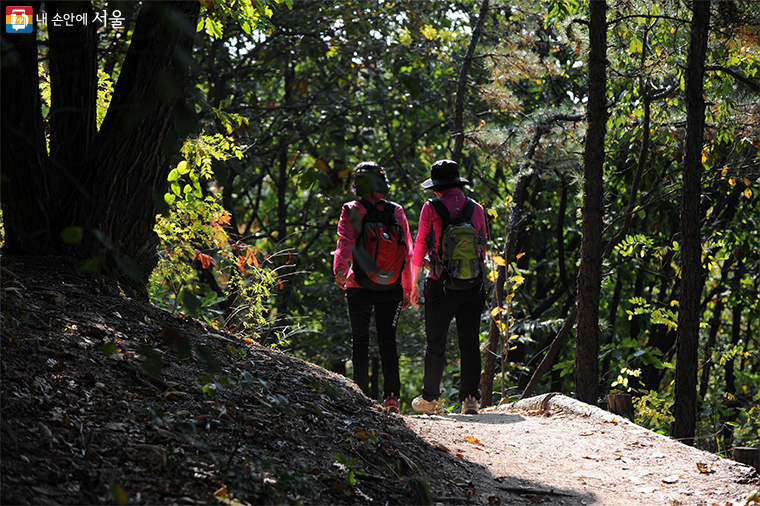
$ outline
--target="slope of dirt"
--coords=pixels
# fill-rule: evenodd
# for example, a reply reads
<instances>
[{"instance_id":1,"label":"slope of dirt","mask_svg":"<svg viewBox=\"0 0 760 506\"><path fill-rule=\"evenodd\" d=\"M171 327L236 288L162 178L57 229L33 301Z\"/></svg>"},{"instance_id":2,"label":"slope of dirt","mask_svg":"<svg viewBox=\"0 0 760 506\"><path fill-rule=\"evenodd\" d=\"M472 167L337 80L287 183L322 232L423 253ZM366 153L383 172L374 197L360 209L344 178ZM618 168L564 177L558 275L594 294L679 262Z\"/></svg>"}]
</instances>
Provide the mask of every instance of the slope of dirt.
<instances>
[{"instance_id":1,"label":"slope of dirt","mask_svg":"<svg viewBox=\"0 0 760 506\"><path fill-rule=\"evenodd\" d=\"M386 414L345 378L246 339L124 297L93 280L84 280L56 258L23 259L1 256L1 407L0 503L5 504L331 504L568 504L742 504L759 482L752 469L679 445L624 422L613 423L554 407L541 411L491 411L473 416L422 417ZM698 473L696 462L708 464L713 473ZM674 476L679 480L665 484L661 479Z\"/></svg>"}]
</instances>

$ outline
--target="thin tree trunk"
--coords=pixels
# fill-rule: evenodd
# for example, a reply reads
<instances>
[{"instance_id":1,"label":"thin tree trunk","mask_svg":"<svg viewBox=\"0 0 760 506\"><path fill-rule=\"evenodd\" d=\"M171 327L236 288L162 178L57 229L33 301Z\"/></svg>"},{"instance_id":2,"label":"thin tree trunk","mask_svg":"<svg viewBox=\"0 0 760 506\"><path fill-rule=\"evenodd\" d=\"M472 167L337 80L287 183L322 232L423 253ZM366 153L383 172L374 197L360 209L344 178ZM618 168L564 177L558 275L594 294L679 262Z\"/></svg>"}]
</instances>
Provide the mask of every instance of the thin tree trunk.
<instances>
[{"instance_id":1,"label":"thin tree trunk","mask_svg":"<svg viewBox=\"0 0 760 506\"><path fill-rule=\"evenodd\" d=\"M598 328L600 295L602 276L603 181L604 145L607 118L606 99L606 2L602 0L590 1L588 84L589 83L586 142L584 152L584 193L582 213L582 231L581 258L577 284L577 306L578 310L576 336L576 394L579 401L597 405L599 372L599 332Z\"/></svg>"},{"instance_id":2,"label":"thin tree trunk","mask_svg":"<svg viewBox=\"0 0 760 506\"><path fill-rule=\"evenodd\" d=\"M524 161L518 173L518 177L513 194L513 200L510 208L505 245L503 252L503 257L508 265L511 261L521 222L525 200L525 193L529 179L528 173L535 151L539 144L541 138L556 121L580 121L582 116L555 115L536 125L535 130L523 155ZM482 393L480 405L484 407L493 404L493 398L492 394L496 360L498 356L502 362L507 357L500 357L497 353L501 336L501 332L499 328L500 316L491 317L488 339L486 346L484 364L481 380L481 387ZM499 265L490 308L500 307L504 300L504 288L506 283L507 267Z\"/></svg>"},{"instance_id":3,"label":"thin tree trunk","mask_svg":"<svg viewBox=\"0 0 760 506\"><path fill-rule=\"evenodd\" d=\"M717 300L714 307L713 317L710 326L708 341L705 347L705 358L702 366L699 393L699 397L704 399L708 389L711 369L713 360L712 359L719 329L720 329L723 309L723 300Z\"/></svg>"},{"instance_id":4,"label":"thin tree trunk","mask_svg":"<svg viewBox=\"0 0 760 506\"><path fill-rule=\"evenodd\" d=\"M703 285L701 270L700 207L702 167L702 152L705 117L704 85L703 80L710 16L710 2L695 0L693 4L693 14L691 26L691 35L685 79L685 94L687 111L686 126L686 144L683 165L683 181L681 201L681 231L682 279L679 303L678 334L673 412L674 420L671 426L671 436L687 444L693 444L697 417L697 374L700 310L700 298Z\"/></svg>"},{"instance_id":5,"label":"thin tree trunk","mask_svg":"<svg viewBox=\"0 0 760 506\"><path fill-rule=\"evenodd\" d=\"M468 78L476 48L481 36L489 6L489 0L483 0L480 7L478 18L469 43L467 51L459 72L456 92L453 133L455 144L452 156L453 160L460 162L462 149L464 144L464 109Z\"/></svg>"}]
</instances>

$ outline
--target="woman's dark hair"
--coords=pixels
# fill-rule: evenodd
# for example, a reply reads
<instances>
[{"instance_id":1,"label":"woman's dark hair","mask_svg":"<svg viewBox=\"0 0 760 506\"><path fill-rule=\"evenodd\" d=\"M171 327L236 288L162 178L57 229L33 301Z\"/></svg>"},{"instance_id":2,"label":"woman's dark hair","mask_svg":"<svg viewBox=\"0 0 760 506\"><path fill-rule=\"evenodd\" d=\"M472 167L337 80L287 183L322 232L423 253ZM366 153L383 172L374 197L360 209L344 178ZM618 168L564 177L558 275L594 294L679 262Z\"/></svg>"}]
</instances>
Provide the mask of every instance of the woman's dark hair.
<instances>
[{"instance_id":1,"label":"woman's dark hair","mask_svg":"<svg viewBox=\"0 0 760 506\"><path fill-rule=\"evenodd\" d=\"M370 193L379 193L383 194L387 193L390 184L388 180L384 168L375 162L361 162L355 166L353 173L354 185L354 190L357 195L364 195Z\"/></svg>"},{"instance_id":2,"label":"woman's dark hair","mask_svg":"<svg viewBox=\"0 0 760 506\"><path fill-rule=\"evenodd\" d=\"M463 189L466 185L466 183L460 182L450 184L446 185L437 185L432 187L432 190L436 192L441 192L451 188L456 188Z\"/></svg>"}]
</instances>

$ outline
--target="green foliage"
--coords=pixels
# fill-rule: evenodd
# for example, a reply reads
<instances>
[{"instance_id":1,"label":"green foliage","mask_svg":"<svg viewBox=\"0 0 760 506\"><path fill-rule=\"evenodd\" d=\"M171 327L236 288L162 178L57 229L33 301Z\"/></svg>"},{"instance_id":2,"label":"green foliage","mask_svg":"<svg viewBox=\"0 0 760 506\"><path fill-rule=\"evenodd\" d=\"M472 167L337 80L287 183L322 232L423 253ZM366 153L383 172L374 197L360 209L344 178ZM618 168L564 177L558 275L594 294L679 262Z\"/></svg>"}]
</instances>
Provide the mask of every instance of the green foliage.
<instances>
[{"instance_id":1,"label":"green foliage","mask_svg":"<svg viewBox=\"0 0 760 506\"><path fill-rule=\"evenodd\" d=\"M218 325L225 314L215 307L234 293L240 303L236 314L245 316L243 323L247 326L261 326L265 324L265 305L269 296L269 290L275 280L273 271L259 266L259 251L246 245L230 244L227 228L231 215L222 207L219 193L204 194L202 182L212 175L212 161L242 157L242 151L229 139L220 134L209 135L204 135L186 141L181 151L184 158L168 175L170 186L164 199L169 208L168 214L157 217L155 230L161 240L158 265L151 275L150 292L154 303L196 316L202 315ZM227 290L221 294L201 282L198 273L200 269L215 270L216 281Z\"/></svg>"},{"instance_id":2,"label":"green foliage","mask_svg":"<svg viewBox=\"0 0 760 506\"><path fill-rule=\"evenodd\" d=\"M672 404L672 398L663 395L655 391L650 391L635 400L635 408L636 414L635 423L648 428L653 431L664 435L668 434L670 424L674 419L670 412L670 408Z\"/></svg>"},{"instance_id":3,"label":"green foliage","mask_svg":"<svg viewBox=\"0 0 760 506\"><path fill-rule=\"evenodd\" d=\"M201 4L202 8L197 27L198 32L205 30L208 35L214 38L223 38L224 24L232 20L238 23L246 34L251 34L254 29L263 29L270 28L271 24L269 20L272 16L274 7L283 3L291 9L293 0L248 0L222 1L202 0Z\"/></svg>"},{"instance_id":4,"label":"green foliage","mask_svg":"<svg viewBox=\"0 0 760 506\"><path fill-rule=\"evenodd\" d=\"M633 370L623 367L618 375L616 380L612 382L611 386L612 388L612 392L615 393L616 392L616 388L624 393L630 393L633 389L629 384L629 377L635 377L637 378L641 376L641 370L639 369Z\"/></svg>"},{"instance_id":5,"label":"green foliage","mask_svg":"<svg viewBox=\"0 0 760 506\"><path fill-rule=\"evenodd\" d=\"M113 82L108 74L104 70L99 68L98 71L98 86L97 95L96 118L96 126L99 131L109 107L113 93Z\"/></svg>"},{"instance_id":6,"label":"green foliage","mask_svg":"<svg viewBox=\"0 0 760 506\"><path fill-rule=\"evenodd\" d=\"M357 481L356 476L364 473L356 468L357 466L358 459L354 458L350 459L339 453L337 453L333 456L335 456L336 461L336 465L345 472L345 478L347 482L351 485L355 485Z\"/></svg>"}]
</instances>

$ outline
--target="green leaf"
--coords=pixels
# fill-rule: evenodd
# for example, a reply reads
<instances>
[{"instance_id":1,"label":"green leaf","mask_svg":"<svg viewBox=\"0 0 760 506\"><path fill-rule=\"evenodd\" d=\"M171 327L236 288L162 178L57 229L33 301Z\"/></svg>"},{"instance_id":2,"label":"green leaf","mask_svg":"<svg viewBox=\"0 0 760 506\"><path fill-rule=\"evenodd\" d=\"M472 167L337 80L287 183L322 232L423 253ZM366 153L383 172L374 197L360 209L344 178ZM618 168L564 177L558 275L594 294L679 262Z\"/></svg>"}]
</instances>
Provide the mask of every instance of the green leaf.
<instances>
[{"instance_id":1,"label":"green leaf","mask_svg":"<svg viewBox=\"0 0 760 506\"><path fill-rule=\"evenodd\" d=\"M71 226L73 227L68 227L63 230L60 235L61 238L64 243L73 245L78 244L82 241L84 236L83 229L78 226Z\"/></svg>"},{"instance_id":2,"label":"green leaf","mask_svg":"<svg viewBox=\"0 0 760 506\"><path fill-rule=\"evenodd\" d=\"M171 170L167 178L168 182L173 182L178 180L180 176L180 174L179 170L175 168Z\"/></svg>"},{"instance_id":3,"label":"green leaf","mask_svg":"<svg viewBox=\"0 0 760 506\"><path fill-rule=\"evenodd\" d=\"M159 375L163 366L159 352L157 350L146 344L140 344L138 347L139 354L143 357L142 366L146 373L154 377Z\"/></svg>"},{"instance_id":4,"label":"green leaf","mask_svg":"<svg viewBox=\"0 0 760 506\"><path fill-rule=\"evenodd\" d=\"M299 180L299 188L302 190L307 190L312 187L315 180L315 176L314 171L309 170L309 171L304 172L301 176Z\"/></svg>"},{"instance_id":5,"label":"green leaf","mask_svg":"<svg viewBox=\"0 0 760 506\"><path fill-rule=\"evenodd\" d=\"M121 485L114 481L111 485L109 491L114 501L119 505L126 505L129 501L126 493L124 489Z\"/></svg>"},{"instance_id":6,"label":"green leaf","mask_svg":"<svg viewBox=\"0 0 760 506\"><path fill-rule=\"evenodd\" d=\"M116 263L124 274L125 274L130 278L136 281L140 281L141 277L141 270L139 266L132 260L129 257L121 255L115 259Z\"/></svg>"},{"instance_id":7,"label":"green leaf","mask_svg":"<svg viewBox=\"0 0 760 506\"><path fill-rule=\"evenodd\" d=\"M109 356L115 353L117 353L118 349L117 345L114 341L110 341L106 343L101 348L105 356Z\"/></svg>"}]
</instances>

